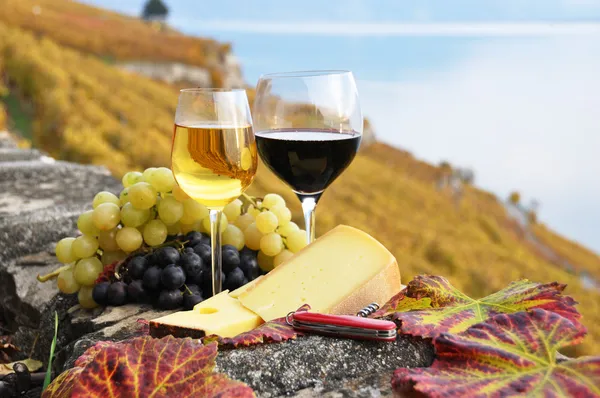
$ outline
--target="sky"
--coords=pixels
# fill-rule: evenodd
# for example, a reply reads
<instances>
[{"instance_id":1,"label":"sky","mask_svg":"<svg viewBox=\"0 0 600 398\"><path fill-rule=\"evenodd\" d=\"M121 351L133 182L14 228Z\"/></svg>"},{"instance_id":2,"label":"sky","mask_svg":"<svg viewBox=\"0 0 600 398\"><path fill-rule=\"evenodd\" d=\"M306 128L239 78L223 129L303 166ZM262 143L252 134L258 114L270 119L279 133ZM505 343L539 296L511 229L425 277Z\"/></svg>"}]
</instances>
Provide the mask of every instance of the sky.
<instances>
[{"instance_id":1,"label":"sky","mask_svg":"<svg viewBox=\"0 0 600 398\"><path fill-rule=\"evenodd\" d=\"M557 231L600 252L600 209L600 155L600 0L306 0L299 2L275 0L222 0L215 2L192 0L164 0L171 9L168 23L189 34L212 37L232 43L248 84L255 84L261 73L313 69L351 69L356 77L364 115L370 119L380 140L409 151L419 158L435 163L446 160L457 166L473 168L477 184L505 199L512 190L518 190L527 202L532 199L540 201L539 218ZM135 15L139 14L144 0L84 0L89 3Z\"/></svg>"}]
</instances>

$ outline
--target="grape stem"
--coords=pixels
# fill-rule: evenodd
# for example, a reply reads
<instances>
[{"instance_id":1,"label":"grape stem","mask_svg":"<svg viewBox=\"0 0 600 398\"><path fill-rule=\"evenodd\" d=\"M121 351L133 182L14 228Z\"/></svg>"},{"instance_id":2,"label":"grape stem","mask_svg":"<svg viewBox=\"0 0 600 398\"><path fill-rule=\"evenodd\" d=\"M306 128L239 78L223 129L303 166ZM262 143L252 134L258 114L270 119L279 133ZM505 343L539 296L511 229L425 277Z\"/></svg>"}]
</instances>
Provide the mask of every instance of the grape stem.
<instances>
[{"instance_id":1,"label":"grape stem","mask_svg":"<svg viewBox=\"0 0 600 398\"><path fill-rule=\"evenodd\" d=\"M48 281L51 280L56 279L61 272L67 270L72 267L70 266L72 265L64 265L49 273L44 275L39 275L38 273L37 279L38 281L43 283Z\"/></svg>"},{"instance_id":2,"label":"grape stem","mask_svg":"<svg viewBox=\"0 0 600 398\"><path fill-rule=\"evenodd\" d=\"M189 295L193 295L193 294L189 288L185 283L184 285L185 289Z\"/></svg>"},{"instance_id":3,"label":"grape stem","mask_svg":"<svg viewBox=\"0 0 600 398\"><path fill-rule=\"evenodd\" d=\"M257 202L255 197L252 197L246 194L247 193L242 193L242 196L256 208L258 208L258 202Z\"/></svg>"}]
</instances>

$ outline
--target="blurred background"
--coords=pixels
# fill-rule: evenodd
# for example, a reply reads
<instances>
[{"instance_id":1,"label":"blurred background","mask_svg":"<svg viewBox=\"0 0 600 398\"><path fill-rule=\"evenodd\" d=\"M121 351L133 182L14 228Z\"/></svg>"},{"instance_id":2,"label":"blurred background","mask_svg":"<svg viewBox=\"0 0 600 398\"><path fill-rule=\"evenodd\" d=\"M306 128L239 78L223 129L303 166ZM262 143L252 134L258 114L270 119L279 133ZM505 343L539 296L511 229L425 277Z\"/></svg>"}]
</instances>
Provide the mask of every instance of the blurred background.
<instances>
[{"instance_id":1,"label":"blurred background","mask_svg":"<svg viewBox=\"0 0 600 398\"><path fill-rule=\"evenodd\" d=\"M600 78L600 0L465 0L441 1L405 0L306 0L302 2L222 0L218 2L183 0L3 0L0 15L0 130L7 130L25 146L35 147L58 159L104 165L119 179L127 171L168 164L177 89L184 87L245 87L252 102L254 85L261 73L317 69L350 69L355 73L366 122L362 149L350 168L328 189L318 207L318 235L341 223L356 226L375 236L397 256L405 283L418 273L442 274L467 293L479 297L499 289L522 276L540 282L561 281L579 302L592 337L570 354L600 352L600 235L596 231L599 220L600 187L596 183L600 162L596 152L600 145ZM292 192L262 166L252 188L252 193L278 192L294 205L296 222L301 220L299 205Z\"/></svg>"}]
</instances>

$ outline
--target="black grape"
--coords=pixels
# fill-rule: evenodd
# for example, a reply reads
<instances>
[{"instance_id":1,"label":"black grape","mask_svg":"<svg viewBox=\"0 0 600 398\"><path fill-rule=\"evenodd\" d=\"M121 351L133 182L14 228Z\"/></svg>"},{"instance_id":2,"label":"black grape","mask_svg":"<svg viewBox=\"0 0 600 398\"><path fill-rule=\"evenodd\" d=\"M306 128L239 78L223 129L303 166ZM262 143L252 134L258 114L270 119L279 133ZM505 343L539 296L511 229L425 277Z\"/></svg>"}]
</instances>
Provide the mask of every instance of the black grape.
<instances>
[{"instance_id":1,"label":"black grape","mask_svg":"<svg viewBox=\"0 0 600 398\"><path fill-rule=\"evenodd\" d=\"M144 287L142 280L133 280L127 287L127 294L130 302L145 303L150 301L150 295Z\"/></svg>"},{"instance_id":2,"label":"black grape","mask_svg":"<svg viewBox=\"0 0 600 398\"><path fill-rule=\"evenodd\" d=\"M157 266L153 266L148 268L144 274L143 279L143 285L147 288L151 290L158 290L161 284L161 274L162 270Z\"/></svg>"},{"instance_id":3,"label":"black grape","mask_svg":"<svg viewBox=\"0 0 600 398\"><path fill-rule=\"evenodd\" d=\"M189 295L188 290L192 292L192 294L201 294L201 290L199 286L195 284L187 284L184 286L188 288L185 290L184 291L184 295Z\"/></svg>"},{"instance_id":4,"label":"black grape","mask_svg":"<svg viewBox=\"0 0 600 398\"><path fill-rule=\"evenodd\" d=\"M158 249L156 252L156 257L158 261L160 266L166 266L170 264L175 264L179 261L180 257L179 252L173 247L168 246Z\"/></svg>"},{"instance_id":5,"label":"black grape","mask_svg":"<svg viewBox=\"0 0 600 398\"><path fill-rule=\"evenodd\" d=\"M18 362L13 365L13 369L16 375L16 382L15 386L18 394L22 394L27 391L31 388L31 375L27 366L22 363Z\"/></svg>"},{"instance_id":6,"label":"black grape","mask_svg":"<svg viewBox=\"0 0 600 398\"><path fill-rule=\"evenodd\" d=\"M228 274L227 277L226 283L224 283L225 288L230 290L234 290L242 286L248 282L243 272L240 268L236 268Z\"/></svg>"},{"instance_id":7,"label":"black grape","mask_svg":"<svg viewBox=\"0 0 600 398\"><path fill-rule=\"evenodd\" d=\"M225 273L229 273L240 265L240 259L238 250L234 246L230 245L224 245L222 248L222 268Z\"/></svg>"},{"instance_id":8,"label":"black grape","mask_svg":"<svg viewBox=\"0 0 600 398\"><path fill-rule=\"evenodd\" d=\"M193 248L195 253L199 255L201 258L204 264L208 265L211 264L212 258L211 260L212 256L211 246L203 243L202 243L195 245Z\"/></svg>"},{"instance_id":9,"label":"black grape","mask_svg":"<svg viewBox=\"0 0 600 398\"><path fill-rule=\"evenodd\" d=\"M107 295L110 284L109 282L101 282L103 283L96 284L93 289L92 293L92 297L95 302L100 305L104 306L108 304Z\"/></svg>"},{"instance_id":10,"label":"black grape","mask_svg":"<svg viewBox=\"0 0 600 398\"><path fill-rule=\"evenodd\" d=\"M160 279L163 286L169 290L178 289L183 286L186 280L186 276L182 268L173 264L168 266L163 270L162 270Z\"/></svg>"},{"instance_id":11,"label":"black grape","mask_svg":"<svg viewBox=\"0 0 600 398\"><path fill-rule=\"evenodd\" d=\"M142 279L145 272L148 266L148 261L145 257L137 256L130 260L127 266L127 274L130 278L134 280L138 279Z\"/></svg>"},{"instance_id":12,"label":"black grape","mask_svg":"<svg viewBox=\"0 0 600 398\"><path fill-rule=\"evenodd\" d=\"M167 310L171 309L175 309L181 306L183 299L182 293L179 290L176 289L172 290L164 290L160 293L157 304L159 308Z\"/></svg>"},{"instance_id":13,"label":"black grape","mask_svg":"<svg viewBox=\"0 0 600 398\"><path fill-rule=\"evenodd\" d=\"M183 306L184 310L192 310L196 304L197 304L203 301L203 299L201 295L197 294L192 294L194 295L184 295L183 298Z\"/></svg>"},{"instance_id":14,"label":"black grape","mask_svg":"<svg viewBox=\"0 0 600 398\"><path fill-rule=\"evenodd\" d=\"M240 257L240 263L239 268L243 271L245 275L248 280L254 280L259 276L261 271L257 261L256 255L252 253L242 253Z\"/></svg>"},{"instance_id":15,"label":"black grape","mask_svg":"<svg viewBox=\"0 0 600 398\"><path fill-rule=\"evenodd\" d=\"M198 276L201 272L203 267L203 262L200 256L194 253L183 253L180 259L179 264L183 269L187 277L192 280Z\"/></svg>"},{"instance_id":16,"label":"black grape","mask_svg":"<svg viewBox=\"0 0 600 398\"><path fill-rule=\"evenodd\" d=\"M108 287L107 296L107 300L109 305L116 306L120 306L126 304L127 300L127 285L123 282L119 281L113 283Z\"/></svg>"}]
</instances>

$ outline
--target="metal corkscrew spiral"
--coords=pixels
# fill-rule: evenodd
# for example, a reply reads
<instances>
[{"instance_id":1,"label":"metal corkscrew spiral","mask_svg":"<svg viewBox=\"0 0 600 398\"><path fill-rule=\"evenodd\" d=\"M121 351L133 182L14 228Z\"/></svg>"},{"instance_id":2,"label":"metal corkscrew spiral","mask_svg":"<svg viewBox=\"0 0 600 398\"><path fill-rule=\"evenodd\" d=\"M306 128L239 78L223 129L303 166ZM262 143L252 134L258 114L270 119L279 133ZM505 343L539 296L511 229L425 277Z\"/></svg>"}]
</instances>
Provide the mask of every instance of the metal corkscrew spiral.
<instances>
[{"instance_id":1,"label":"metal corkscrew spiral","mask_svg":"<svg viewBox=\"0 0 600 398\"><path fill-rule=\"evenodd\" d=\"M370 304L359 311L357 312L357 316L362 317L367 317L379 309L381 307L376 303L372 303Z\"/></svg>"}]
</instances>

